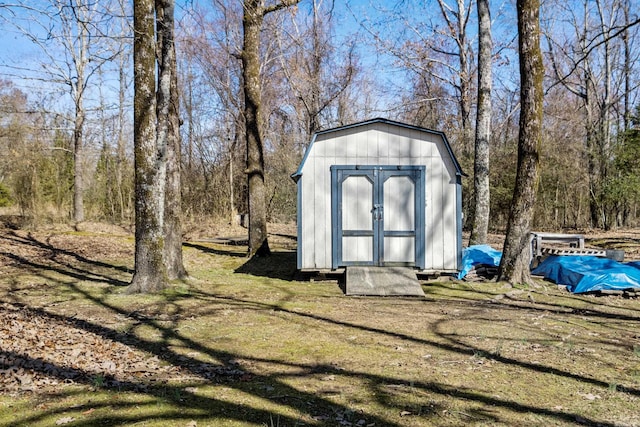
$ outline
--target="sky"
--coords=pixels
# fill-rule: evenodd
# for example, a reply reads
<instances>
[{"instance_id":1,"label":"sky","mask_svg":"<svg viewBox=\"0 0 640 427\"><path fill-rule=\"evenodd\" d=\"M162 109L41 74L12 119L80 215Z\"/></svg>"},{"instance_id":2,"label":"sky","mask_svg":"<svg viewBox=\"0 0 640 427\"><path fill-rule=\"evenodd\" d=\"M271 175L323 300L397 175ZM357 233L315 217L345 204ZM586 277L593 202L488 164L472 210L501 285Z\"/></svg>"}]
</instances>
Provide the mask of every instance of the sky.
<instances>
[{"instance_id":1,"label":"sky","mask_svg":"<svg viewBox=\"0 0 640 427\"><path fill-rule=\"evenodd\" d=\"M376 33L388 41L395 40L396 44L408 39L419 40L422 35L445 30L436 0L315 0L333 6L337 38L343 40L358 38L357 46L362 66L371 71L380 86L400 89L407 86L407 74L405 64L399 64L397 58L373 39L372 34ZM47 58L40 49L27 40L12 24L23 22L20 14L16 15L0 0L0 21L2 30L0 34L0 78L9 78L13 74L29 75L28 69L40 70L47 67ZM491 2L496 60L494 64L494 84L514 90L517 84L517 57L514 0L496 0ZM177 0L177 14L181 13L183 6L196 5L208 7L212 0ZM468 31L472 45L476 45L475 7L472 7ZM17 84L28 91L43 84L37 81L22 81ZM298 13L309 10L312 0L301 0ZM30 29L46 36L46 27L31 25ZM33 6L48 3L48 0L28 0L28 5ZM640 0L633 0L632 4L637 6ZM453 6L456 1L446 0Z\"/></svg>"}]
</instances>

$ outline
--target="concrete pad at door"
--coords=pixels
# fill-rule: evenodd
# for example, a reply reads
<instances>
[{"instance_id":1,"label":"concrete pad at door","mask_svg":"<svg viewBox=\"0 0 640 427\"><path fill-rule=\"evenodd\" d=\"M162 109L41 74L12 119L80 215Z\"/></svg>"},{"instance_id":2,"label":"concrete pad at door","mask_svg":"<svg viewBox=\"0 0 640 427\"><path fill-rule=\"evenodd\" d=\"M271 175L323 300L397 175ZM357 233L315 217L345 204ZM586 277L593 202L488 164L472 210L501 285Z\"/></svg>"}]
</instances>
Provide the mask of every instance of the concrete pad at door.
<instances>
[{"instance_id":1,"label":"concrete pad at door","mask_svg":"<svg viewBox=\"0 0 640 427\"><path fill-rule=\"evenodd\" d=\"M415 271L413 269L405 267L381 267L354 266L346 268L346 295L389 296L425 296L424 292L418 281Z\"/></svg>"}]
</instances>

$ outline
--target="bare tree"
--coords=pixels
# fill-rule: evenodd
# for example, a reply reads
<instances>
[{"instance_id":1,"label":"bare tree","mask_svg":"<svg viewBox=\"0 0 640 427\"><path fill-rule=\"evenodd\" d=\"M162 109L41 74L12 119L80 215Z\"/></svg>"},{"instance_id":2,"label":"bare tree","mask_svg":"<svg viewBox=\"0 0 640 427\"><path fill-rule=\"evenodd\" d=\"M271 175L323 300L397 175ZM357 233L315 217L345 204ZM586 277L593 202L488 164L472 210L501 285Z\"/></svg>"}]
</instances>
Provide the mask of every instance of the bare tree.
<instances>
[{"instance_id":1,"label":"bare tree","mask_svg":"<svg viewBox=\"0 0 640 427\"><path fill-rule=\"evenodd\" d=\"M175 53L173 42L173 0L141 0L134 2L134 87L134 130L136 209L136 228L135 273L128 289L129 293L158 291L168 286L167 257L176 255L177 247L168 245L180 245L181 235L167 243L165 238L171 231L166 228L176 226L176 222L168 221L165 208L172 217L179 217L179 207L166 203L167 191L174 197L176 181L174 176L167 184L167 152L176 150L177 114L175 89L177 89ZM185 275L181 254L172 260L172 277ZM178 157L172 152L172 161L177 162ZM158 74L156 91L156 56Z\"/></svg>"},{"instance_id":2,"label":"bare tree","mask_svg":"<svg viewBox=\"0 0 640 427\"><path fill-rule=\"evenodd\" d=\"M621 0L605 0L585 1L574 3L560 2L546 29L549 57L555 77L551 87L560 86L580 101L582 114L584 157L587 168L589 215L590 226L608 228L615 222L615 215L607 205L607 183L610 179L610 171L615 145L615 133L618 127L625 127L625 117L628 113L629 94L638 87L630 84L629 75L638 56L630 51L634 45L628 41L633 37L631 28L639 24L639 19L631 20L626 11L626 3ZM555 21L560 23L554 28Z\"/></svg>"},{"instance_id":3,"label":"bare tree","mask_svg":"<svg viewBox=\"0 0 640 427\"><path fill-rule=\"evenodd\" d=\"M491 16L490 18L489 0L477 0L479 50L478 51L478 87L474 166L474 187L475 207L473 213L474 217L469 244L483 244L487 241L490 207L490 184L489 179L491 120L492 55Z\"/></svg>"},{"instance_id":4,"label":"bare tree","mask_svg":"<svg viewBox=\"0 0 640 427\"><path fill-rule=\"evenodd\" d=\"M243 23L243 49L241 55L243 70L244 111L247 151L247 167L245 171L247 175L249 192L249 255L270 255L267 232L267 221L264 148L261 131L261 94L262 90L260 76L260 34L265 16L273 12L297 4L300 0L283 0L268 6L264 4L264 0L244 0Z\"/></svg>"},{"instance_id":5,"label":"bare tree","mask_svg":"<svg viewBox=\"0 0 640 427\"><path fill-rule=\"evenodd\" d=\"M530 230L536 199L539 163L539 147L541 139L543 112L543 64L540 46L540 23L539 18L540 0L517 0L520 71L520 93L521 105L518 144L518 157L516 181L498 278L513 284L531 282L530 271Z\"/></svg>"},{"instance_id":6,"label":"bare tree","mask_svg":"<svg viewBox=\"0 0 640 427\"><path fill-rule=\"evenodd\" d=\"M109 17L109 3L84 0L50 0L36 5L32 2L21 0L9 6L14 9L20 9L26 14L24 19L8 19L8 23L13 26L42 52L44 59L39 70L15 70L30 74L32 79L66 86L73 101L74 112L72 120L74 171L73 218L76 224L83 222L85 218L84 206L85 174L85 125L87 116L86 97L91 78L109 61L114 58L114 54L106 49L100 28L101 22Z\"/></svg>"},{"instance_id":7,"label":"bare tree","mask_svg":"<svg viewBox=\"0 0 640 427\"><path fill-rule=\"evenodd\" d=\"M166 141L157 141L160 146L166 145L166 183L164 207L164 239L165 260L168 278L174 279L187 277L187 273L183 263L182 250L182 243L181 176L180 172L181 158L181 149L178 88L177 63L174 38L174 0L156 0L156 11L158 26L158 36L160 55L159 59L158 122L159 126L166 134Z\"/></svg>"},{"instance_id":8,"label":"bare tree","mask_svg":"<svg viewBox=\"0 0 640 427\"><path fill-rule=\"evenodd\" d=\"M472 4L472 0L467 3L463 0L457 0L454 7L450 6L445 0L438 0L439 5L443 19L445 20L448 31L448 35L455 43L455 49L448 51L440 50L437 46L433 47L436 52L443 53L450 56L457 57L458 61L457 81L453 84L458 92L459 111L462 130L462 144L463 150L467 150L471 146L472 134L472 129L470 117L471 107L471 74L470 70L471 56L471 49L467 30Z\"/></svg>"},{"instance_id":9,"label":"bare tree","mask_svg":"<svg viewBox=\"0 0 640 427\"><path fill-rule=\"evenodd\" d=\"M240 57L242 46L241 26L242 20L242 9L238 3L216 0L212 11L193 10L182 23L181 57L186 75L183 99L185 111L186 143L186 172L191 177L184 187L186 203L196 213L224 218L231 223L236 220L238 210L246 212L243 188L246 184L246 176L242 173L245 164L243 104L243 98L241 82L242 68ZM204 200L200 195L204 192L213 196Z\"/></svg>"},{"instance_id":10,"label":"bare tree","mask_svg":"<svg viewBox=\"0 0 640 427\"><path fill-rule=\"evenodd\" d=\"M304 124L304 141L307 142L314 133L324 127L334 125L340 122L339 112L337 108L333 109L354 81L357 70L354 40L344 44L342 51L335 43L332 5L320 0L312 0L310 20L298 22L300 14L291 14L291 22L288 26L283 22L276 23L276 37L281 54L279 56L281 69L292 92L294 106L300 117L298 120Z\"/></svg>"}]
</instances>

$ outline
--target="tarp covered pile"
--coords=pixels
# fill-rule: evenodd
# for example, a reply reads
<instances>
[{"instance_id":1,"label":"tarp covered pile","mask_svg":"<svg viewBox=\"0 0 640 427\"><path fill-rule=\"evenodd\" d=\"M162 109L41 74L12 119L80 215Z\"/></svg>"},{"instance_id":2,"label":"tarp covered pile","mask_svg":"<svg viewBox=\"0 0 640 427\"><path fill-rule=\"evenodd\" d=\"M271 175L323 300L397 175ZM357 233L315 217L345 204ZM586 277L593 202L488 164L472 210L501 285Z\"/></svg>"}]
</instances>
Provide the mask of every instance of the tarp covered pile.
<instances>
[{"instance_id":1,"label":"tarp covered pile","mask_svg":"<svg viewBox=\"0 0 640 427\"><path fill-rule=\"evenodd\" d=\"M488 245L473 245L463 249L462 266L458 274L458 279L464 279L470 272L474 271L493 272L499 265L502 253ZM493 266L493 270L489 269Z\"/></svg>"},{"instance_id":2,"label":"tarp covered pile","mask_svg":"<svg viewBox=\"0 0 640 427\"><path fill-rule=\"evenodd\" d=\"M549 256L538 267L533 270L532 274L542 276L558 284L566 285L568 290L574 293L580 293L610 290L626 290L636 288L640 289L640 262L622 263L606 258L591 256Z\"/></svg>"},{"instance_id":3,"label":"tarp covered pile","mask_svg":"<svg viewBox=\"0 0 640 427\"><path fill-rule=\"evenodd\" d=\"M600 291L620 291L635 290L640 293L640 261L623 263L607 258L592 256L563 256L553 255L548 257L533 270L532 274L541 276L558 284L567 286L567 290L573 293L582 293ZM461 270L458 274L458 279L471 280L475 272L497 271L502 253L492 248L488 245L474 245L464 249L463 253Z\"/></svg>"}]
</instances>

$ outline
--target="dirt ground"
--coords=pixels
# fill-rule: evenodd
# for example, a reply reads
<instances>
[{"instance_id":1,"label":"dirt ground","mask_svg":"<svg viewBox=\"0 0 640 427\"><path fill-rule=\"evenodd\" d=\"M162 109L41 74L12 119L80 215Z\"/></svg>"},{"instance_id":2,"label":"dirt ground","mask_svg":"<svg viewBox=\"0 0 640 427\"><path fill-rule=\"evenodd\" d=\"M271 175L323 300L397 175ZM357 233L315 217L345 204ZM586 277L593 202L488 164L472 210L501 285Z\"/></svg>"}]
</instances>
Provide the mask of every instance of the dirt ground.
<instances>
[{"instance_id":1,"label":"dirt ground","mask_svg":"<svg viewBox=\"0 0 640 427\"><path fill-rule=\"evenodd\" d=\"M102 224L84 224L80 231L61 226L35 230L23 229L15 218L4 218L0 224L0 391L8 400L0 399L0 412L11 411L19 422L4 425L90 425L122 425L136 420L144 425L173 425L180 410L191 414L178 425L506 425L569 425L640 426L640 336L637 332L639 301L620 298L574 297L547 284L536 290L506 288L502 285L440 281L425 283L426 300L345 298L336 285L292 282L295 264L295 225L271 225L274 258L253 263L245 258L241 228L221 227L214 231L195 227L187 229L186 262L193 275L190 284L178 284L160 297L129 296L122 293L131 278L133 263L133 237L129 228ZM586 234L587 246L625 250L625 260L640 260L640 229ZM131 415L127 405L97 404L101 392L110 400L125 393L144 412L146 398L169 407L171 415ZM220 394L231 393L229 400L246 402L239 408L219 400ZM490 243L499 250L503 237L492 233ZM83 392L74 398L69 390L79 386ZM264 418L278 412L279 422ZM124 418L113 418L113 412L129 414Z\"/></svg>"}]
</instances>

